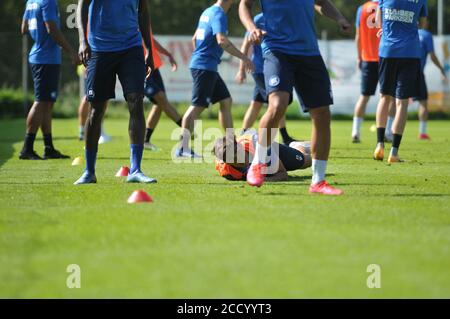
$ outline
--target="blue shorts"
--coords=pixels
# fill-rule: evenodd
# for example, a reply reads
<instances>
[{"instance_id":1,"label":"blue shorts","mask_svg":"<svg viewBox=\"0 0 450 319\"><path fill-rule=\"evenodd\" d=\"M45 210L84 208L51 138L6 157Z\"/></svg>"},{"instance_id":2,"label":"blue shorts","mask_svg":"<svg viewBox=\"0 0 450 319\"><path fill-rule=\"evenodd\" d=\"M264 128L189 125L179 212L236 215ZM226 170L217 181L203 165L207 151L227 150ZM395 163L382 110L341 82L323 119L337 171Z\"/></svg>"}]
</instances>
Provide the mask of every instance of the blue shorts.
<instances>
[{"instance_id":1,"label":"blue shorts","mask_svg":"<svg viewBox=\"0 0 450 319\"><path fill-rule=\"evenodd\" d=\"M361 95L366 96L373 96L376 91L378 83L378 76L379 62L371 62L361 61Z\"/></svg>"},{"instance_id":2,"label":"blue shorts","mask_svg":"<svg viewBox=\"0 0 450 319\"><path fill-rule=\"evenodd\" d=\"M160 92L165 92L165 88L163 80L160 72L159 69L158 69L153 72L152 71L151 77L148 78L145 83L144 93L147 98L153 103L158 103L154 100L154 96Z\"/></svg>"},{"instance_id":3,"label":"blue shorts","mask_svg":"<svg viewBox=\"0 0 450 319\"><path fill-rule=\"evenodd\" d=\"M419 88L417 93L413 96L413 100L416 101L424 101L428 100L428 91L425 76L422 70L421 75L421 76L419 80Z\"/></svg>"},{"instance_id":4,"label":"blue shorts","mask_svg":"<svg viewBox=\"0 0 450 319\"><path fill-rule=\"evenodd\" d=\"M54 102L57 100L58 94L60 71L60 64L30 64L33 80L34 85L35 101L40 102Z\"/></svg>"},{"instance_id":5,"label":"blue shorts","mask_svg":"<svg viewBox=\"0 0 450 319\"><path fill-rule=\"evenodd\" d=\"M408 99L415 96L419 90L419 82L421 75L420 59L416 58L380 58L379 72L380 90L381 94L388 95L400 99Z\"/></svg>"},{"instance_id":6,"label":"blue shorts","mask_svg":"<svg viewBox=\"0 0 450 319\"><path fill-rule=\"evenodd\" d=\"M225 83L218 73L213 71L196 69L191 69L191 73L193 80L192 102L192 106L198 107L202 107L207 108L210 104L214 104L221 101L231 97L230 93Z\"/></svg>"},{"instance_id":7,"label":"blue shorts","mask_svg":"<svg viewBox=\"0 0 450 319\"><path fill-rule=\"evenodd\" d=\"M329 75L324 62L321 56L297 56L289 55L278 52L271 52L264 55L264 70L267 95L278 91L291 92L294 87L301 102L302 106L304 112L308 112L309 109L316 108L333 104L333 97Z\"/></svg>"},{"instance_id":8,"label":"blue shorts","mask_svg":"<svg viewBox=\"0 0 450 319\"><path fill-rule=\"evenodd\" d=\"M253 101L261 103L268 103L268 100L266 92L265 85L264 74L262 73L253 73L252 75L254 79L255 83L254 91L253 96Z\"/></svg>"},{"instance_id":9,"label":"blue shorts","mask_svg":"<svg viewBox=\"0 0 450 319\"><path fill-rule=\"evenodd\" d=\"M86 94L89 102L103 102L115 97L116 76L118 76L123 89L125 99L128 93L133 93L144 94L144 85L146 73L146 69L143 50L141 46L128 49L124 51L114 52L92 52L92 56L88 61L87 69Z\"/></svg>"}]
</instances>

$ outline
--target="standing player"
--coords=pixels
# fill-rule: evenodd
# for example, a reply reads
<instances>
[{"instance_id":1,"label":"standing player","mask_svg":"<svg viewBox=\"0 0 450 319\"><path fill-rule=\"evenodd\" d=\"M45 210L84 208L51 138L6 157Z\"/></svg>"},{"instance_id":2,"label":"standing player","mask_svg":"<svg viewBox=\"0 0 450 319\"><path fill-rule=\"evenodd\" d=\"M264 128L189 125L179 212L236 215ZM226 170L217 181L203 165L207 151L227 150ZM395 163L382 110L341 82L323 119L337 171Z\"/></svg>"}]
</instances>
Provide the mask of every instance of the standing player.
<instances>
[{"instance_id":1,"label":"standing player","mask_svg":"<svg viewBox=\"0 0 450 319\"><path fill-rule=\"evenodd\" d=\"M375 94L378 82L378 68L379 54L378 56L381 29L376 27L376 13L378 6L378 0L371 0L360 6L358 9L356 17L356 33L355 40L357 48L358 58L358 66L361 71L361 94L355 106L354 116L353 120L352 139L353 143L360 143L360 129L363 122L367 104L371 96Z\"/></svg>"},{"instance_id":2,"label":"standing player","mask_svg":"<svg viewBox=\"0 0 450 319\"><path fill-rule=\"evenodd\" d=\"M377 109L376 119L377 129L377 144L374 154L374 160L384 160L384 138L389 105L395 98L396 106L396 113L392 129L393 135L392 147L388 159L389 163L401 162L398 151L407 119L408 100L416 94L419 88L418 83L422 75L420 67L420 58L421 52L418 31L419 18L425 20L428 12L426 0L405 1L401 0L380 0L377 12L377 24L382 27L382 34L379 51L380 63L379 73L381 97Z\"/></svg>"},{"instance_id":3,"label":"standing player","mask_svg":"<svg viewBox=\"0 0 450 319\"><path fill-rule=\"evenodd\" d=\"M255 25L251 13L255 0L241 0L240 9L240 17L254 42L262 42L265 62L264 69L266 88L269 95L269 107L260 122L259 135L255 156L247 176L247 182L252 186L260 187L263 183L268 164L268 149L272 143L274 135L273 129L278 127L279 122L284 115L289 103L290 93L294 87L301 100L304 111L309 111L312 119L312 134L311 138L313 179L309 190L312 193L318 193L330 195L341 195L342 191L331 186L325 181L325 176L331 141L330 114L329 105L333 104L331 84L328 72L319 51L314 22L314 5L320 13L336 21L343 32L350 32L351 25L329 0L282 0L278 1L260 0L266 24L266 29L262 30Z\"/></svg>"},{"instance_id":4,"label":"standing player","mask_svg":"<svg viewBox=\"0 0 450 319\"><path fill-rule=\"evenodd\" d=\"M115 97L115 88L116 76L118 76L123 88L124 95L127 102L130 114L129 126L131 162L130 172L126 182L152 183L157 181L141 173L141 162L144 148L145 120L143 109L143 101L146 64L152 71L153 67L152 48L150 30L150 21L146 1L134 0L79 0L77 15L80 43L79 54L83 64L87 65L87 96L91 106L86 128L86 144L85 148L86 166L86 172L74 183L77 185L81 184L96 183L95 166L102 120L108 100ZM142 47L143 39L147 52L145 59ZM89 21L89 35L85 35Z\"/></svg>"},{"instance_id":5,"label":"standing player","mask_svg":"<svg viewBox=\"0 0 450 319\"><path fill-rule=\"evenodd\" d=\"M152 72L151 76L146 79L145 88L144 92L147 98L154 104L148 117L144 143L144 147L149 150L154 151L159 149L151 143L150 139L160 119L163 110L178 126L181 126L181 122L182 118L168 100L165 90L163 79L159 70L163 63L159 54L160 53L168 57L174 73L177 69L177 63L171 53L162 46L151 34L152 42L154 65L155 70Z\"/></svg>"},{"instance_id":6,"label":"standing player","mask_svg":"<svg viewBox=\"0 0 450 319\"><path fill-rule=\"evenodd\" d=\"M226 130L234 127L231 113L232 99L225 83L220 76L218 72L218 65L221 61L224 50L230 54L244 61L244 66L247 71L252 71L254 67L250 59L236 48L227 37L228 31L228 27L227 14L233 4L233 0L218 0L215 4L204 11L200 18L197 29L193 37L194 50L190 65L193 82L192 104L185 113L182 122L183 133L181 139L181 143L179 148L176 152L176 157L184 157L191 158L200 157L189 148L189 140L194 127L194 122L203 111L211 104L220 103L219 120L222 126Z\"/></svg>"},{"instance_id":7,"label":"standing player","mask_svg":"<svg viewBox=\"0 0 450 319\"><path fill-rule=\"evenodd\" d=\"M58 96L58 92L61 58L61 47L69 54L74 64L79 64L79 60L75 51L65 38L60 29L60 21L58 5L56 0L28 0L22 22L21 31L23 35L29 33L34 40L34 44L29 54L29 62L31 67L34 84L35 100L28 114L27 121L26 137L19 158L23 160L40 160L42 159L34 150L34 143L37 131L41 129L45 144L43 159L62 159L69 157L62 154L54 148L52 137L52 110Z\"/></svg>"},{"instance_id":8,"label":"standing player","mask_svg":"<svg viewBox=\"0 0 450 319\"><path fill-rule=\"evenodd\" d=\"M444 79L446 78L445 70L441 64L434 51L434 46L432 34L427 30L428 26L428 21L423 21L420 29L419 30L419 35L421 51L420 60L421 58L421 67L422 75L420 79L420 87L418 93L413 98L414 101L418 101L419 105L419 139L426 140L431 139L428 135L426 130L427 126L428 114L428 91L425 77L424 73L424 69L427 62L428 55L430 55L431 60L439 69Z\"/></svg>"},{"instance_id":9,"label":"standing player","mask_svg":"<svg viewBox=\"0 0 450 319\"><path fill-rule=\"evenodd\" d=\"M264 103L268 102L265 86L263 69L264 65L264 62L261 45L252 43L247 33L240 50L247 56L252 46L252 61L255 66L255 71L251 74L255 82L254 95L249 107L244 117L242 131L244 132L252 127ZM288 145L295 140L287 133L285 116L283 117L279 125L279 130L283 140L283 144ZM239 70L236 76L237 84L243 84L246 78L245 66L241 60ZM262 12L254 17L254 22L259 28L264 29L265 25Z\"/></svg>"}]
</instances>

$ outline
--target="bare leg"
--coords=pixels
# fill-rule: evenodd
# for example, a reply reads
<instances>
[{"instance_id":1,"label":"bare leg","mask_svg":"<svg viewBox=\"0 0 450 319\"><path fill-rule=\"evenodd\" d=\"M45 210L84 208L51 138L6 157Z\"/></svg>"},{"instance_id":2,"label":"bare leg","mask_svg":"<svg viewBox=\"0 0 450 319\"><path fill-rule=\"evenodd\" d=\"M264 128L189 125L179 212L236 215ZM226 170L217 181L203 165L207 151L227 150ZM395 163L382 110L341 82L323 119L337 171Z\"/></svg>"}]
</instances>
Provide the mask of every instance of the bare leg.
<instances>
[{"instance_id":1,"label":"bare leg","mask_svg":"<svg viewBox=\"0 0 450 319\"><path fill-rule=\"evenodd\" d=\"M27 119L27 128L26 133L36 134L39 128L41 127L46 106L47 102L34 102L28 114Z\"/></svg>"},{"instance_id":2,"label":"bare leg","mask_svg":"<svg viewBox=\"0 0 450 319\"><path fill-rule=\"evenodd\" d=\"M269 104L268 108L266 112L261 119L259 129L259 133L258 144L264 148L266 148L271 145L275 137L274 133L279 126L280 121L284 116L289 102L290 94L287 92L273 92L269 97Z\"/></svg>"},{"instance_id":3,"label":"bare leg","mask_svg":"<svg viewBox=\"0 0 450 319\"><path fill-rule=\"evenodd\" d=\"M86 96L84 96L81 100L78 110L78 118L80 127L84 127L88 116L89 114L89 103Z\"/></svg>"},{"instance_id":4,"label":"bare leg","mask_svg":"<svg viewBox=\"0 0 450 319\"><path fill-rule=\"evenodd\" d=\"M253 101L252 101L250 105L245 114L242 126L243 130L245 130L251 128L256 120L259 113L261 109L263 104L261 102Z\"/></svg>"},{"instance_id":5,"label":"bare leg","mask_svg":"<svg viewBox=\"0 0 450 319\"><path fill-rule=\"evenodd\" d=\"M174 106L170 103L165 93L161 91L154 96L154 100L155 100L157 105L162 108L162 109L171 120L178 124L181 120L181 117Z\"/></svg>"},{"instance_id":6,"label":"bare leg","mask_svg":"<svg viewBox=\"0 0 450 319\"><path fill-rule=\"evenodd\" d=\"M194 122L205 109L205 108L202 107L190 106L184 115L182 121L182 129L181 143L180 148L185 152L189 150L189 143L194 127Z\"/></svg>"},{"instance_id":7,"label":"bare leg","mask_svg":"<svg viewBox=\"0 0 450 319\"><path fill-rule=\"evenodd\" d=\"M364 118L367 104L371 96L367 96L361 95L360 96L355 106L353 122L352 135L354 143L355 142L359 142L360 133L360 129Z\"/></svg>"},{"instance_id":8,"label":"bare leg","mask_svg":"<svg viewBox=\"0 0 450 319\"><path fill-rule=\"evenodd\" d=\"M53 102L47 102L46 104L45 102L45 107L43 108L43 112L41 126L42 133L45 135L51 134L52 132L52 112L54 104Z\"/></svg>"},{"instance_id":9,"label":"bare leg","mask_svg":"<svg viewBox=\"0 0 450 319\"><path fill-rule=\"evenodd\" d=\"M143 95L136 93L129 93L126 97L130 115L129 124L129 131L130 143L138 145L144 144L145 128L145 120L143 106Z\"/></svg>"},{"instance_id":10,"label":"bare leg","mask_svg":"<svg viewBox=\"0 0 450 319\"><path fill-rule=\"evenodd\" d=\"M394 134L402 135L404 131L406 125L407 119L408 103L408 99L396 99L396 114L392 129Z\"/></svg>"},{"instance_id":11,"label":"bare leg","mask_svg":"<svg viewBox=\"0 0 450 319\"><path fill-rule=\"evenodd\" d=\"M312 158L318 160L327 161L329 156L331 141L331 130L330 126L331 118L331 114L328 106L323 106L325 107L315 108L310 110L312 122L311 144Z\"/></svg>"},{"instance_id":12,"label":"bare leg","mask_svg":"<svg viewBox=\"0 0 450 319\"><path fill-rule=\"evenodd\" d=\"M86 137L85 142L86 150L90 150L97 153L98 146L98 142L101 132L101 125L104 114L107 106L107 101L104 102L95 102L91 103L91 106L89 110L88 117L85 124L85 129Z\"/></svg>"},{"instance_id":13,"label":"bare leg","mask_svg":"<svg viewBox=\"0 0 450 319\"><path fill-rule=\"evenodd\" d=\"M219 102L220 106L219 113L219 121L221 125L225 131L227 136L232 135L234 135L232 131L233 127L233 120L231 112L232 103L232 99L230 97Z\"/></svg>"},{"instance_id":14,"label":"bare leg","mask_svg":"<svg viewBox=\"0 0 450 319\"><path fill-rule=\"evenodd\" d=\"M423 101L419 101L419 122L420 120L419 127L419 132L420 136L418 136L422 139L428 139L427 130L428 112L428 101L426 100L421 100Z\"/></svg>"},{"instance_id":15,"label":"bare leg","mask_svg":"<svg viewBox=\"0 0 450 319\"><path fill-rule=\"evenodd\" d=\"M146 127L153 130L155 129L161 117L162 113L162 107L159 107L161 106L154 104L156 105L153 105L151 110L147 119Z\"/></svg>"}]
</instances>

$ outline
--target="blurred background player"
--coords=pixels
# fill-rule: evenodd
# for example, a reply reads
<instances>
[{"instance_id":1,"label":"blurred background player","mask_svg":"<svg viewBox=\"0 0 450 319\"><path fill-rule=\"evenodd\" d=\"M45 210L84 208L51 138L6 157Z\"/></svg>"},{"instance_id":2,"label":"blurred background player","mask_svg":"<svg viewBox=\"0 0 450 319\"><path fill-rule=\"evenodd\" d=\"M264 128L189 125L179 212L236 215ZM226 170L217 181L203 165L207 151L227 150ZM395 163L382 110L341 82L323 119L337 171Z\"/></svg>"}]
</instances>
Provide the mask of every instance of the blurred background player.
<instances>
[{"instance_id":1,"label":"blurred background player","mask_svg":"<svg viewBox=\"0 0 450 319\"><path fill-rule=\"evenodd\" d=\"M419 139L426 140L431 139L427 133L428 107L428 91L425 77L424 73L424 69L427 62L428 55L430 55L431 60L434 64L440 71L444 80L446 79L446 76L444 68L441 64L435 53L434 48L433 38L432 34L428 30L428 20L423 20L421 26L419 30L419 34L421 53L420 57L421 61L421 69L422 75L420 79L420 86L418 94L414 95L413 100L418 101L419 105Z\"/></svg>"},{"instance_id":2,"label":"blurred background player","mask_svg":"<svg viewBox=\"0 0 450 319\"><path fill-rule=\"evenodd\" d=\"M27 0L26 7L23 17L21 28L22 35L29 33L34 41L34 44L29 54L29 62L33 76L35 100L27 116L27 124L25 140L19 158L23 160L62 159L70 157L62 154L54 148L52 136L52 110L58 96L61 56L61 47L69 54L73 64L79 64L79 60L76 52L65 38L60 29L60 22L58 4L56 0ZM40 128L42 132L45 146L43 158L38 155L34 150L34 143L38 129Z\"/></svg>"},{"instance_id":3,"label":"blurred background player","mask_svg":"<svg viewBox=\"0 0 450 319\"><path fill-rule=\"evenodd\" d=\"M244 132L252 127L257 118L260 111L263 105L268 103L267 92L266 94L264 75L264 62L261 45L252 43L247 32L240 50L247 56L252 47L252 54L251 59L255 67L255 69L252 76L255 82L254 95L249 107L243 119L242 132ZM295 140L288 134L286 127L286 121L284 116L279 125L279 130L284 144L288 145ZM239 70L236 76L236 80L238 84L243 84L246 79L246 73L244 65L241 60ZM262 12L254 17L255 24L261 29L266 29Z\"/></svg>"},{"instance_id":4,"label":"blurred background player","mask_svg":"<svg viewBox=\"0 0 450 319\"><path fill-rule=\"evenodd\" d=\"M260 0L266 24L266 30L259 29L253 21L252 10L255 0L242 0L240 7L240 18L249 33L253 42L262 42L265 62L264 71L267 92L269 96L269 107L260 122L259 131L259 138L256 148L256 152L247 176L247 182L252 186L260 187L264 182L264 177L268 162L268 152L274 137L273 129L278 127L280 121L285 114L293 87L295 88L305 112L309 112L312 120L312 132L311 136L313 176L309 192L330 195L342 195L342 191L329 185L326 181L325 177L331 142L331 115L329 106L333 103L331 83L328 71L320 53L315 29L314 12L315 7L319 13L336 21L343 32L351 32L351 25L329 0L306 1L302 0L280 1Z\"/></svg>"},{"instance_id":5,"label":"blurred background player","mask_svg":"<svg viewBox=\"0 0 450 319\"><path fill-rule=\"evenodd\" d=\"M89 114L89 103L85 94L81 100L78 109L79 132L78 137L80 141L84 141L84 135L86 122ZM102 122L101 133L99 140L99 144L103 144L109 142L112 138L105 132L104 127ZM78 68L79 72L78 76L83 76L84 80L86 79L86 68L81 64Z\"/></svg>"},{"instance_id":6,"label":"blurred background player","mask_svg":"<svg viewBox=\"0 0 450 319\"><path fill-rule=\"evenodd\" d=\"M364 118L367 104L371 96L375 95L378 83L378 77L379 45L381 33L381 29L376 27L376 14L378 6L378 0L373 0L365 3L358 8L356 16L356 33L355 40L357 48L358 59L357 61L358 67L361 71L361 94L355 106L354 116L353 120L352 139L352 143L360 143L360 131Z\"/></svg>"},{"instance_id":7,"label":"blurred background player","mask_svg":"<svg viewBox=\"0 0 450 319\"><path fill-rule=\"evenodd\" d=\"M134 0L79 0L77 18L80 43L79 54L83 64L87 66L87 96L90 103L90 112L86 127L86 144L85 149L86 169L82 176L74 183L75 185L96 183L95 167L102 120L106 109L107 101L115 96L116 75L118 76L122 86L125 99L127 102L130 115L129 126L131 168L126 182L135 183L153 183L157 181L143 174L141 170L141 163L144 149L145 121L143 105L146 65L151 73L153 68L152 47L150 32L150 19L146 1ZM145 59L142 47L142 40L147 51ZM85 34L89 23L89 35Z\"/></svg>"},{"instance_id":8,"label":"blurred background player","mask_svg":"<svg viewBox=\"0 0 450 319\"><path fill-rule=\"evenodd\" d=\"M388 159L389 163L401 162L398 152L407 119L408 100L418 92L420 79L422 75L420 63L421 51L418 30L419 17L423 22L428 13L426 0L405 1L401 0L380 0L377 12L377 26L382 26L382 34L379 51L380 61L380 71L379 75L381 95L376 114L377 130L377 145L373 156L375 160L384 160L384 141L389 105L395 98L396 104L396 113L392 128L393 136L392 147Z\"/></svg>"},{"instance_id":9,"label":"blurred background player","mask_svg":"<svg viewBox=\"0 0 450 319\"><path fill-rule=\"evenodd\" d=\"M168 100L165 90L163 79L159 70L163 63L159 53L167 56L174 72L177 70L177 63L172 54L161 45L151 34L152 42L154 65L154 70L151 75L146 80L144 92L146 96L153 104L152 108L147 119L146 127L146 131L144 143L144 148L153 151L159 150L160 149L151 143L151 137L161 117L163 111L179 126L181 127L182 118L177 111Z\"/></svg>"},{"instance_id":10,"label":"blurred background player","mask_svg":"<svg viewBox=\"0 0 450 319\"><path fill-rule=\"evenodd\" d=\"M194 128L194 122L203 111L211 104L220 103L219 116L219 121L227 134L233 127L233 121L231 113L232 101L228 88L218 72L218 65L221 61L224 50L230 54L242 60L247 71L253 71L254 67L250 59L235 47L228 38L228 26L227 15L233 3L233 0L219 0L212 6L206 9L202 14L199 20L198 26L193 38L194 51L191 60L190 66L193 82L192 104L183 116L182 124L183 132L180 145L176 152L177 157L197 158L201 157L193 152L189 147L189 143L192 132Z\"/></svg>"},{"instance_id":11,"label":"blurred background player","mask_svg":"<svg viewBox=\"0 0 450 319\"><path fill-rule=\"evenodd\" d=\"M215 156L216 169L221 176L229 180L246 180L246 175L253 159L258 138L257 133L253 132L242 135L236 140L232 140L225 138L221 138L216 140L213 152ZM288 146L274 142L271 148L270 161L278 166L278 170L273 174L265 176L265 180L273 182L280 181L284 181L288 179L287 171L292 171L304 169L311 167L311 154L309 142L300 142L294 141Z\"/></svg>"}]
</instances>

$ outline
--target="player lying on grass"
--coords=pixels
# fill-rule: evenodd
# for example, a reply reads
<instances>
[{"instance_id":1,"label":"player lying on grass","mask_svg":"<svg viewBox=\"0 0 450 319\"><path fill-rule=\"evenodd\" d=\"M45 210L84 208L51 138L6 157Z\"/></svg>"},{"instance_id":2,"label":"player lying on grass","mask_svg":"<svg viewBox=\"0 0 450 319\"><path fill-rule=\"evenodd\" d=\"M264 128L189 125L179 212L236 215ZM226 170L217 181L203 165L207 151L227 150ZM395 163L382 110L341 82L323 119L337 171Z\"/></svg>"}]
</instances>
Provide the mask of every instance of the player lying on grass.
<instances>
[{"instance_id":1,"label":"player lying on grass","mask_svg":"<svg viewBox=\"0 0 450 319\"><path fill-rule=\"evenodd\" d=\"M245 134L236 139L228 139L225 137L217 139L212 153L216 158L216 169L221 176L229 180L246 180L247 174L252 162L255 152L256 144L258 140L258 135L255 131L254 133ZM274 182L287 180L288 176L287 172L311 167L312 162L310 146L310 142L302 142L294 141L288 146L274 142L271 146L270 163L273 171L269 174L265 175L265 181Z\"/></svg>"}]
</instances>

